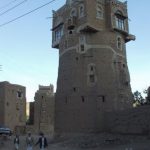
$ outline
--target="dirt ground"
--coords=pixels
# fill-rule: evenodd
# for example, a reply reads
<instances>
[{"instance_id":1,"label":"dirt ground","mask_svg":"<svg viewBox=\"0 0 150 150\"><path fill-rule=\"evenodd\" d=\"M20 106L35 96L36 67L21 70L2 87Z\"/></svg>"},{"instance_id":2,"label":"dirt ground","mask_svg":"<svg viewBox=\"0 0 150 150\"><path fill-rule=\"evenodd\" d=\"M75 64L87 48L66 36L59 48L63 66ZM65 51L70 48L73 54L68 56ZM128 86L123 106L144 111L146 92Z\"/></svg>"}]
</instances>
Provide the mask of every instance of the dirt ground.
<instances>
[{"instance_id":1,"label":"dirt ground","mask_svg":"<svg viewBox=\"0 0 150 150\"><path fill-rule=\"evenodd\" d=\"M66 136L62 136L53 138L50 136L46 136L48 141L48 146L47 150L86 150L84 149L91 150L150 150L150 138L147 136L141 136L117 135L102 133L104 134L96 134L80 135ZM1 137L0 140L0 150L14 150L14 146L13 142L14 136L11 137L6 139ZM20 136L20 143L19 150L26 150L25 136ZM38 139L38 136L34 135L34 138L35 144ZM33 150L39 150L39 146L34 146Z\"/></svg>"}]
</instances>

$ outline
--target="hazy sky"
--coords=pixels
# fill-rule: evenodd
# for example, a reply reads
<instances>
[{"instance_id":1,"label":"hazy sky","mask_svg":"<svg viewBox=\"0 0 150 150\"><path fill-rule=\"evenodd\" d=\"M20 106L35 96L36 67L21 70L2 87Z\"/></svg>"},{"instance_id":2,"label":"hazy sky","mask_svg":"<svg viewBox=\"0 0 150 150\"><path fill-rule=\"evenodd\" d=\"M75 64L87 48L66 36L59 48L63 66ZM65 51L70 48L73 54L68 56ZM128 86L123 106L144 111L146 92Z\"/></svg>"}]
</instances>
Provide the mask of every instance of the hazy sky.
<instances>
[{"instance_id":1,"label":"hazy sky","mask_svg":"<svg viewBox=\"0 0 150 150\"><path fill-rule=\"evenodd\" d=\"M0 72L0 81L8 81L12 83L21 85L26 86L27 94L27 101L34 101L34 94L38 89L38 85L48 85L51 83L56 87L58 67L58 49L51 49L51 37L52 19L50 18L52 15L52 10L56 10L65 3L65 0L57 0L49 5L33 13L5 26L1 26L4 23L13 19L50 1L51 0L27 0L21 5L13 10L4 14L2 13L19 3L23 2L23 0L17 0L13 3L7 6L8 3L14 0L0 0L0 64L2 69ZM128 0L128 9L129 19L130 33L136 35L136 41L132 41L127 44L127 51L128 63L130 74L132 91L138 90L141 91L149 86L150 86L150 42L149 38L150 32L150 16L149 18L150 10L150 0Z\"/></svg>"}]
</instances>

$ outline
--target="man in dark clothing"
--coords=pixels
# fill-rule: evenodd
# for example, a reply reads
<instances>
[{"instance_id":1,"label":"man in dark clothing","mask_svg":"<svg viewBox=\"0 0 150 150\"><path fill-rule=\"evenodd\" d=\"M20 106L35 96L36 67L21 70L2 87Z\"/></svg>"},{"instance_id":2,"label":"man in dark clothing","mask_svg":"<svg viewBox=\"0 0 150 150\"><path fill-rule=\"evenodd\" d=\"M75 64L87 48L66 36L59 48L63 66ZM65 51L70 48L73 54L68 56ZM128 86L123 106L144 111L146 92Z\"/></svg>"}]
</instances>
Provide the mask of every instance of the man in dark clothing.
<instances>
[{"instance_id":1,"label":"man in dark clothing","mask_svg":"<svg viewBox=\"0 0 150 150\"><path fill-rule=\"evenodd\" d=\"M19 137L16 133L16 135L14 139L15 150L19 150L19 144L20 140L19 142Z\"/></svg>"},{"instance_id":2,"label":"man in dark clothing","mask_svg":"<svg viewBox=\"0 0 150 150\"><path fill-rule=\"evenodd\" d=\"M39 143L40 149L41 150L45 150L45 149L48 145L47 140L43 133L39 134L41 135L38 140L36 144L34 145L38 145Z\"/></svg>"}]
</instances>

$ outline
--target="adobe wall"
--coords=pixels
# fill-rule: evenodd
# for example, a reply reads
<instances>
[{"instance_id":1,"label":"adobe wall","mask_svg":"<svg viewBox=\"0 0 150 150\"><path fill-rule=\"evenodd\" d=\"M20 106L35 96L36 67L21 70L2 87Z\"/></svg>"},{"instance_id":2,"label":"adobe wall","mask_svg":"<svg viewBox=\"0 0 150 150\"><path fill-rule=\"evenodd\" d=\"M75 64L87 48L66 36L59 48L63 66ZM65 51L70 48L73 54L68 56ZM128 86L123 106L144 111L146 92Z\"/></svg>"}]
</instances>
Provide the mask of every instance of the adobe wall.
<instances>
[{"instance_id":1,"label":"adobe wall","mask_svg":"<svg viewBox=\"0 0 150 150\"><path fill-rule=\"evenodd\" d=\"M20 85L12 84L6 81L2 82L0 82L0 105L0 124L2 124L10 128L15 132L17 129L17 131L25 127L26 119L26 87Z\"/></svg>"},{"instance_id":2,"label":"adobe wall","mask_svg":"<svg viewBox=\"0 0 150 150\"><path fill-rule=\"evenodd\" d=\"M127 5L117 0L110 0L106 1L102 0L85 0L80 3L76 0L72 1L67 0L65 6L64 6L58 10L53 12L52 43L52 47L59 49L59 64L56 95L55 100L55 122L54 129L56 133L71 132L98 132L103 131L104 126L103 118L103 114L105 111L122 110L132 108L132 96L130 84L130 79L126 55L126 43L133 39L127 40L129 35L128 28L128 24ZM99 7L101 11L99 13Z\"/></svg>"},{"instance_id":3,"label":"adobe wall","mask_svg":"<svg viewBox=\"0 0 150 150\"><path fill-rule=\"evenodd\" d=\"M31 132L32 131L36 133L43 132L45 134L53 133L54 123L54 102L55 104L54 97L53 86L51 85L49 86L39 86L39 90L35 93L34 112L34 116L31 117L34 117L34 131L32 130L32 126L28 126L27 130L30 129L29 127L31 127Z\"/></svg>"},{"instance_id":4,"label":"adobe wall","mask_svg":"<svg viewBox=\"0 0 150 150\"><path fill-rule=\"evenodd\" d=\"M128 110L124 111L107 113L105 117L105 131L114 133L129 134L150 134L150 116L149 118L150 110L150 105L146 105L148 106L141 106L137 108L135 108Z\"/></svg>"}]
</instances>

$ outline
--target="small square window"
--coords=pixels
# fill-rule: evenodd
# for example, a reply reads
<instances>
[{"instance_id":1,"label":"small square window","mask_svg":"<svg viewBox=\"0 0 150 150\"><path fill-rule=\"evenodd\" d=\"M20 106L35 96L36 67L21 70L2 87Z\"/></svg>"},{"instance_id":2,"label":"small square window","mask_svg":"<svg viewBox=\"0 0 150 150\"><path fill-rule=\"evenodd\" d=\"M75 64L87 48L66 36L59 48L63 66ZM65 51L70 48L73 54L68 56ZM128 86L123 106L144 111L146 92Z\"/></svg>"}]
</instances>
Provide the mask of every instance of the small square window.
<instances>
[{"instance_id":1,"label":"small square window","mask_svg":"<svg viewBox=\"0 0 150 150\"><path fill-rule=\"evenodd\" d=\"M125 66L127 65L123 64L123 68L127 67Z\"/></svg>"},{"instance_id":2,"label":"small square window","mask_svg":"<svg viewBox=\"0 0 150 150\"><path fill-rule=\"evenodd\" d=\"M69 34L73 34L73 31L71 30L70 29Z\"/></svg>"},{"instance_id":3,"label":"small square window","mask_svg":"<svg viewBox=\"0 0 150 150\"><path fill-rule=\"evenodd\" d=\"M73 91L76 92L77 90L76 86L75 88L74 86Z\"/></svg>"},{"instance_id":4,"label":"small square window","mask_svg":"<svg viewBox=\"0 0 150 150\"><path fill-rule=\"evenodd\" d=\"M23 92L21 91L17 91L17 98L23 98Z\"/></svg>"},{"instance_id":5,"label":"small square window","mask_svg":"<svg viewBox=\"0 0 150 150\"><path fill-rule=\"evenodd\" d=\"M79 59L77 56L76 58L77 62Z\"/></svg>"},{"instance_id":6,"label":"small square window","mask_svg":"<svg viewBox=\"0 0 150 150\"><path fill-rule=\"evenodd\" d=\"M94 69L92 65L91 67L91 71L95 70Z\"/></svg>"},{"instance_id":7,"label":"small square window","mask_svg":"<svg viewBox=\"0 0 150 150\"><path fill-rule=\"evenodd\" d=\"M90 82L95 82L95 76L94 75L91 75L89 76Z\"/></svg>"},{"instance_id":8,"label":"small square window","mask_svg":"<svg viewBox=\"0 0 150 150\"><path fill-rule=\"evenodd\" d=\"M7 102L6 105L9 106L9 102Z\"/></svg>"},{"instance_id":9,"label":"small square window","mask_svg":"<svg viewBox=\"0 0 150 150\"><path fill-rule=\"evenodd\" d=\"M84 50L84 45L80 45L81 52L84 52L85 48Z\"/></svg>"},{"instance_id":10,"label":"small square window","mask_svg":"<svg viewBox=\"0 0 150 150\"><path fill-rule=\"evenodd\" d=\"M82 102L85 102L85 100L84 96L81 96Z\"/></svg>"}]
</instances>

